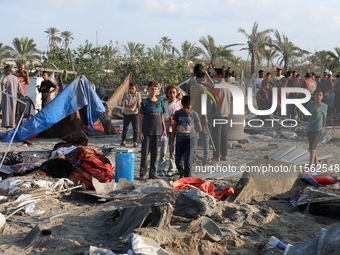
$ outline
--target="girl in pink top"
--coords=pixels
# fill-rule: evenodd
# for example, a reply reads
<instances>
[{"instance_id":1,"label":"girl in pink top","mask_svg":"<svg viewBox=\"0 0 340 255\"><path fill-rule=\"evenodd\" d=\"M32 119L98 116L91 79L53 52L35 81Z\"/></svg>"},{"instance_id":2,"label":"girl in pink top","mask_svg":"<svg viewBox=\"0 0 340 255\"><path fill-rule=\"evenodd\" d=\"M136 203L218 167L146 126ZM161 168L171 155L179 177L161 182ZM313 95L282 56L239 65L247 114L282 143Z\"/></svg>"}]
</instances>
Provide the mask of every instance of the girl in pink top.
<instances>
[{"instance_id":1,"label":"girl in pink top","mask_svg":"<svg viewBox=\"0 0 340 255\"><path fill-rule=\"evenodd\" d=\"M171 176L176 173L177 173L177 169L175 163L175 155L169 151L173 120L171 119L176 111L182 109L181 101L177 99L178 93L179 93L178 88L174 85L169 85L166 89L166 98L164 102L165 111L164 115L164 119L166 128L167 136L167 140L163 140L162 136L161 141L160 155L158 167L158 176ZM170 154L169 161L169 167L166 171L166 165L167 163L166 158L166 154L168 150Z\"/></svg>"}]
</instances>

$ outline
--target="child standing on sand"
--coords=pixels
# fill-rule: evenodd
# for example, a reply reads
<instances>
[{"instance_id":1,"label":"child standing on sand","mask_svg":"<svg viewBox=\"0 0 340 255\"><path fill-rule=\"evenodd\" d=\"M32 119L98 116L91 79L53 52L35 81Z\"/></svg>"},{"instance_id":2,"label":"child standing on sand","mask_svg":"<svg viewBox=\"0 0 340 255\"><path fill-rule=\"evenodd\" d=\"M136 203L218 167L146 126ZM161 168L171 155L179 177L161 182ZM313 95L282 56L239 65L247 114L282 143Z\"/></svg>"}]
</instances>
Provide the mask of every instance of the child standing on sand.
<instances>
[{"instance_id":1,"label":"child standing on sand","mask_svg":"<svg viewBox=\"0 0 340 255\"><path fill-rule=\"evenodd\" d=\"M138 127L138 113L140 109L141 97L140 93L138 92L137 91L137 85L134 81L129 84L129 92L125 93L123 98L124 110L124 116L123 129L121 146L125 146L126 144L126 137L128 129L130 122L132 123L133 131L133 147L137 147Z\"/></svg>"},{"instance_id":2,"label":"child standing on sand","mask_svg":"<svg viewBox=\"0 0 340 255\"><path fill-rule=\"evenodd\" d=\"M320 101L323 99L323 90L316 90L313 95L314 101L310 101L307 106L307 110L313 115L309 116L306 116L308 119L306 130L307 128L307 135L309 142L310 160L309 165L309 169L318 164L318 161L316 148L322 132L322 128L326 126L327 110L328 106Z\"/></svg>"},{"instance_id":3,"label":"child standing on sand","mask_svg":"<svg viewBox=\"0 0 340 255\"><path fill-rule=\"evenodd\" d=\"M156 97L158 90L158 83L155 81L149 81L147 90L149 94L149 97L143 100L141 104L139 115L140 123L139 133L139 137L142 142L141 156L140 175L140 180L146 181L147 165L146 160L150 151L150 166L149 179L160 179L156 174L156 164L158 151L159 139L162 135L166 136L166 131L163 114L165 113L163 99Z\"/></svg>"},{"instance_id":4,"label":"child standing on sand","mask_svg":"<svg viewBox=\"0 0 340 255\"><path fill-rule=\"evenodd\" d=\"M191 109L190 96L184 96L182 99L182 109L175 112L173 119L173 127L171 139L171 145L170 150L173 154L174 150L174 141L176 135L176 144L175 159L176 165L181 177L191 177L191 169L193 157L196 141L196 132L201 132L202 130L199 117L197 113ZM184 166L182 165L184 160Z\"/></svg>"},{"instance_id":5,"label":"child standing on sand","mask_svg":"<svg viewBox=\"0 0 340 255\"><path fill-rule=\"evenodd\" d=\"M173 120L173 116L176 111L181 109L182 107L181 101L177 99L178 92L178 88L174 84L167 86L165 94L167 98L164 103L165 111L164 118L167 134L167 140L161 141L160 153L160 157L157 171L159 176L171 176L177 172L175 161L175 154L170 152L169 163L169 169L170 170L166 171L166 155L168 151L168 147L170 149L171 136Z\"/></svg>"}]
</instances>

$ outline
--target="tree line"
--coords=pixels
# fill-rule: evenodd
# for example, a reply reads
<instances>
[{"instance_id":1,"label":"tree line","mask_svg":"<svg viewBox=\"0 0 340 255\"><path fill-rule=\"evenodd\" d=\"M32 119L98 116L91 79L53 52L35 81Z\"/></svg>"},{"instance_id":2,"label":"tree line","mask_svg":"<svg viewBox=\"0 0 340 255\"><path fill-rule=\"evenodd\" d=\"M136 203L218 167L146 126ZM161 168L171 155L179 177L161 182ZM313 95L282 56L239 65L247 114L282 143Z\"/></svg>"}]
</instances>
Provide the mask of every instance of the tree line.
<instances>
[{"instance_id":1,"label":"tree line","mask_svg":"<svg viewBox=\"0 0 340 255\"><path fill-rule=\"evenodd\" d=\"M224 65L230 66L238 72L244 71L245 77L253 77L259 69L274 70L276 66L281 66L285 74L286 70L293 69L301 73L309 71L321 72L325 67L336 72L340 66L340 47L335 47L334 52L322 50L312 53L302 49L289 40L288 36L281 34L277 30L271 29L259 30L258 22L254 22L252 29L249 33L241 28L237 31L245 36L246 43L242 42L225 45L217 45L212 35L202 36L197 42L183 41L179 49L174 46L172 40L164 35L154 47L146 47L143 43L128 42L124 45L120 46L112 41L104 46L97 46L87 41L75 49L68 51L70 45L74 39L72 31L61 31L52 26L43 31L47 34L49 49L43 52L37 50L34 40L27 37L14 38L11 46L0 44L0 63L4 62L7 58L14 59L19 63L28 62L32 70L37 65L47 68L72 70L71 58L77 72L84 75L96 85L106 87L115 87L121 83L127 75L131 72L134 81L141 85L145 85L148 80L156 80L166 85L177 82L189 75L194 64L199 62L207 66L212 63L217 67ZM245 60L234 55L233 47L241 45L241 51L246 50L249 57ZM39 60L40 64L33 64L33 60Z\"/></svg>"}]
</instances>

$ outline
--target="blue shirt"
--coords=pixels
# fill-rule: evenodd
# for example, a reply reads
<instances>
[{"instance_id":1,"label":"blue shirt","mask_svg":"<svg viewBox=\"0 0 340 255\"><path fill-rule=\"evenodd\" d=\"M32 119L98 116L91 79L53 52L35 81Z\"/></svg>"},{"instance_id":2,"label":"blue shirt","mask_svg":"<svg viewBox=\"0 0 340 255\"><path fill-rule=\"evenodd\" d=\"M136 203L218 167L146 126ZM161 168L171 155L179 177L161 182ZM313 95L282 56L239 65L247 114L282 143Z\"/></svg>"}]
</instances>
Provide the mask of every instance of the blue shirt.
<instances>
[{"instance_id":1,"label":"blue shirt","mask_svg":"<svg viewBox=\"0 0 340 255\"><path fill-rule=\"evenodd\" d=\"M200 120L198 114L193 110L192 110L188 113L184 113L181 108L180 110L176 111L173 117L173 120L177 122L177 126L176 141L178 143L186 140L193 139L197 136L196 135L195 125L200 122Z\"/></svg>"},{"instance_id":2,"label":"blue shirt","mask_svg":"<svg viewBox=\"0 0 340 255\"><path fill-rule=\"evenodd\" d=\"M326 104L322 103L320 103L322 104L313 111L311 116L309 116L306 129L309 131L314 132L318 131L322 129L323 121L324 116L327 116L327 111L328 107ZM314 101L310 101L307 106L307 110L311 111L314 107Z\"/></svg>"},{"instance_id":3,"label":"blue shirt","mask_svg":"<svg viewBox=\"0 0 340 255\"><path fill-rule=\"evenodd\" d=\"M144 117L142 127L142 132L144 136L158 135L162 135L163 131L162 118L162 116L165 112L164 104L162 98L158 98L157 101L153 102L148 97L141 102L140 114L144 115Z\"/></svg>"}]
</instances>

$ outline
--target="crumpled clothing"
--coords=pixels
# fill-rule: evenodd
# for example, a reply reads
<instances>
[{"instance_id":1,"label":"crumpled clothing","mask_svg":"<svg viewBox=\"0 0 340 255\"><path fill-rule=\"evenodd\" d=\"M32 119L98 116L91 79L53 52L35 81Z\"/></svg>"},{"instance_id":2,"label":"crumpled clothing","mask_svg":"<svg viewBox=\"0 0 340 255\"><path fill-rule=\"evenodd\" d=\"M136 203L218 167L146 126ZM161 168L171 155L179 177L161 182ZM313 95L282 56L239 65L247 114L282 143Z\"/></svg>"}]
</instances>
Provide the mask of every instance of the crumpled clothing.
<instances>
[{"instance_id":1,"label":"crumpled clothing","mask_svg":"<svg viewBox=\"0 0 340 255\"><path fill-rule=\"evenodd\" d=\"M46 160L47 159L38 159L40 160L35 160L30 162L20 163L10 166L10 167L14 172L18 173L23 174L27 171L32 170L41 166Z\"/></svg>"},{"instance_id":2,"label":"crumpled clothing","mask_svg":"<svg viewBox=\"0 0 340 255\"><path fill-rule=\"evenodd\" d=\"M84 147L79 150L78 155L81 161L81 165L75 169L69 177L69 179L76 183L80 182L85 184L87 189L94 189L92 182L92 176L96 178L99 182L103 183L107 183L111 182L114 177L112 173L111 165L109 160L103 155L88 147Z\"/></svg>"},{"instance_id":3,"label":"crumpled clothing","mask_svg":"<svg viewBox=\"0 0 340 255\"><path fill-rule=\"evenodd\" d=\"M51 157L50 157L51 159L57 156L64 155L65 155L71 152L76 149L78 148L75 146L71 146L69 147L62 147L56 150L55 150L51 153Z\"/></svg>"},{"instance_id":4,"label":"crumpled clothing","mask_svg":"<svg viewBox=\"0 0 340 255\"><path fill-rule=\"evenodd\" d=\"M28 162L32 161L32 158L28 156L23 156L23 152L13 153L15 152L8 152L3 163L5 165L14 165L19 163Z\"/></svg>"}]
</instances>

